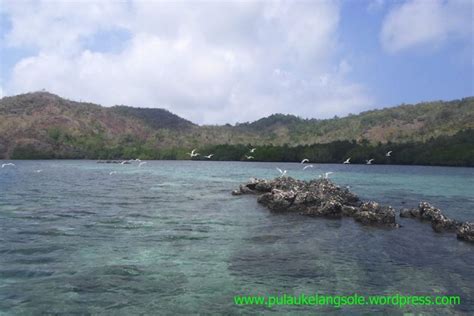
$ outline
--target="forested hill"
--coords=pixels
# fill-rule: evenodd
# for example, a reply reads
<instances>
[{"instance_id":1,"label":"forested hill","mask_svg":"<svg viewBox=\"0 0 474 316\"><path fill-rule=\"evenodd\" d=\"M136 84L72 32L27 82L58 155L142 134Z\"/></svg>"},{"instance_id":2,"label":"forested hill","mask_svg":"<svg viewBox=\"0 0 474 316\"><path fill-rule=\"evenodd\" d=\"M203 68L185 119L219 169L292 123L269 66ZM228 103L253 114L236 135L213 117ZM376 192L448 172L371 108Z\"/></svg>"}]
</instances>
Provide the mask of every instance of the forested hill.
<instances>
[{"instance_id":1,"label":"forested hill","mask_svg":"<svg viewBox=\"0 0 474 316\"><path fill-rule=\"evenodd\" d=\"M362 148L378 148L385 150L385 146L402 146L433 144L456 144L456 152L465 158L454 161L449 153L439 153L444 159L433 158L433 164L459 165L474 165L472 147L469 137L474 129L474 97L446 102L438 101L374 110L341 118L325 119L303 119L292 115L276 114L255 121L233 125L211 126L200 126L163 109L139 108L124 106L105 107L95 104L68 100L47 92L35 92L0 99L0 158L67 158L116 159L138 157L149 159L188 159L186 152L193 148L210 151L220 150L221 154L213 159L243 159L241 151L250 146L266 148L267 155L255 155L256 160L296 160L301 157L278 154L287 151L298 152L299 148L317 148L322 152L328 151L325 155L313 156L323 162L336 162L354 150ZM398 161L402 163L415 163L430 164L429 158L417 161Z\"/></svg>"}]
</instances>

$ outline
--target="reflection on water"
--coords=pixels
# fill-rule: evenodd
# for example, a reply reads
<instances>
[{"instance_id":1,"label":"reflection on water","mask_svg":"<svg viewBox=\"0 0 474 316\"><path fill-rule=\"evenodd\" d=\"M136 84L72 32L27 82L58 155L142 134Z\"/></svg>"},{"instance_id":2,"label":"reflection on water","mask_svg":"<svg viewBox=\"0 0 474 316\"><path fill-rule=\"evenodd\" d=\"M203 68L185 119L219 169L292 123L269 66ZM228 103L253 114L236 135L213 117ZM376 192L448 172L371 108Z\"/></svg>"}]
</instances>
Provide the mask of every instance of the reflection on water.
<instances>
[{"instance_id":1,"label":"reflection on water","mask_svg":"<svg viewBox=\"0 0 474 316\"><path fill-rule=\"evenodd\" d=\"M360 226L351 219L329 220L286 214L273 215L258 204L253 196L232 197L229 192L251 176L270 178L278 175L276 167L287 169L290 176L308 180L330 170L335 183L349 187L365 199L374 199L398 208L415 206L420 200L427 200L455 219L474 220L474 169L460 168L337 165L318 165L302 172L300 164L220 162L148 162L145 166L97 164L93 161L19 161L16 168L0 169L0 312L19 314L62 313L147 314L191 314L199 312L213 314L253 314L257 312L368 314L382 311L389 314L417 313L436 314L472 314L474 310L474 246L457 240L452 234L435 234L429 225L408 219L400 220L403 227L397 230L380 229ZM409 307L402 309L384 306L334 308L320 307L239 307L234 305L232 296L242 294L280 294L384 294L427 295L456 294L461 296L463 305L454 307Z\"/></svg>"}]
</instances>

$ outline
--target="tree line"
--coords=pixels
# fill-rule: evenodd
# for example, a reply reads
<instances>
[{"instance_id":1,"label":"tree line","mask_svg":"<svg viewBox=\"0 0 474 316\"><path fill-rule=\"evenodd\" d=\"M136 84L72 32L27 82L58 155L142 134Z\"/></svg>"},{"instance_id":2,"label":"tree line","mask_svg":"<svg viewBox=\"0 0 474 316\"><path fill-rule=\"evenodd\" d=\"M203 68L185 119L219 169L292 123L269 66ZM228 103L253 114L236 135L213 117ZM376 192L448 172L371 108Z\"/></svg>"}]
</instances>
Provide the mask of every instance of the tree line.
<instances>
[{"instance_id":1,"label":"tree line","mask_svg":"<svg viewBox=\"0 0 474 316\"><path fill-rule=\"evenodd\" d=\"M369 159L374 159L373 164L431 165L452 166L474 166L474 129L468 129L451 136L442 136L430 139L424 142L382 143L373 144L367 141L335 141L330 143L294 146L287 145L279 146L271 145L257 146L253 154L249 154L250 149L255 147L250 144L233 145L229 144L211 145L196 148L201 155L192 159L205 160L204 155L213 154L212 160L229 161L249 160L246 155L254 156L252 161L281 162L298 162L305 158L316 163L341 163L350 157L352 163L364 163ZM155 144L148 142L140 142L133 138L124 137L118 144L108 144L100 135L84 136L78 138L62 137L53 132L54 145L48 149L39 149L30 145L16 147L12 155L13 159L128 159L137 158L144 159L171 160L190 159L188 153L194 148L158 148ZM385 154L392 150L392 154L389 158Z\"/></svg>"}]
</instances>

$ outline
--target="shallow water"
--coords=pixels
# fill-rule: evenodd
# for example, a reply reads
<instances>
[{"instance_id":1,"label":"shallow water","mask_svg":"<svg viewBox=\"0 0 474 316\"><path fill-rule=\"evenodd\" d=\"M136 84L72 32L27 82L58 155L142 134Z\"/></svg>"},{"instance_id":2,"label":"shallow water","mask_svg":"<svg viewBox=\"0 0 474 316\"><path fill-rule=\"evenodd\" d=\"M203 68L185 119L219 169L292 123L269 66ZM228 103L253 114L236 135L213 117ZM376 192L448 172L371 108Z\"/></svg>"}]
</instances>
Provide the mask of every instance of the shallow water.
<instances>
[{"instance_id":1,"label":"shallow water","mask_svg":"<svg viewBox=\"0 0 474 316\"><path fill-rule=\"evenodd\" d=\"M230 192L250 177L272 178L278 175L276 167L287 169L290 176L308 180L328 171L334 172L330 177L340 186L348 186L364 199L373 199L399 208L416 206L419 201L427 200L452 217L461 220L474 220L474 169L408 166L318 165L303 172L300 164L288 163L152 161L140 168L136 165L98 164L94 161L16 161L16 168L0 168L0 313L17 314L61 313L124 314L230 314L277 313L366 314L381 312L397 315L405 313L452 314L468 315L474 313L474 246L457 240L454 234L436 234L429 225L410 219L401 219L402 228L395 230L364 227L350 219L330 220L292 215L274 215L258 204L254 196L233 197ZM283 294L349 294L461 295L462 305L421 307L360 306L343 308L300 306L276 306L270 309L260 306L235 306L233 295L258 294Z\"/></svg>"}]
</instances>

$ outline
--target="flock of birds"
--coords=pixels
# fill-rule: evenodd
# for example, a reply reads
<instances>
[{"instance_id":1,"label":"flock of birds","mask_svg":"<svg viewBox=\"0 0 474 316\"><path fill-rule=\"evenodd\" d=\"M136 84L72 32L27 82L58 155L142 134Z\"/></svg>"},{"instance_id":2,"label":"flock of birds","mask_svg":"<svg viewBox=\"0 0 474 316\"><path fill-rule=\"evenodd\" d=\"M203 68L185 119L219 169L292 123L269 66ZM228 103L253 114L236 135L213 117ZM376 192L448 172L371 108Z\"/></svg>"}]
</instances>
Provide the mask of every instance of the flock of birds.
<instances>
[{"instance_id":1,"label":"flock of birds","mask_svg":"<svg viewBox=\"0 0 474 316\"><path fill-rule=\"evenodd\" d=\"M138 167L142 167L146 163L137 158L138 159L125 160L121 162L122 165L127 164L134 162L138 162ZM310 168L314 168L314 164L306 164L310 162L308 158L304 158L300 163L300 164L304 165L303 170ZM248 154L245 154L245 158L248 160L254 159L254 156L250 155L256 151L256 148L251 148ZM190 153L186 153L192 158L202 155L196 151L198 149L193 149ZM286 176L288 170L283 170L277 167L276 170L280 173L280 177ZM1 165L1 168L8 167L13 167L16 165L13 163L5 163ZM318 177L327 179L332 172L327 172L323 174ZM375 158L371 158L365 161L367 165L371 165ZM214 155L213 153L202 156L207 159L211 159ZM348 157L342 164L350 164L351 157ZM391 157L392 151L388 151L385 155L387 157ZM117 171L111 171L108 175L112 175L117 173ZM34 171L38 173L43 171L40 169Z\"/></svg>"},{"instance_id":2,"label":"flock of birds","mask_svg":"<svg viewBox=\"0 0 474 316\"><path fill-rule=\"evenodd\" d=\"M186 153L187 154L192 158L197 157L201 155L201 154L195 151L198 149L194 149L190 152ZM214 155L213 153L210 154L202 156L207 159L211 159ZM254 158L254 156L245 154L245 156L247 160L255 159ZM255 152L256 148L251 148L249 152L249 154Z\"/></svg>"},{"instance_id":3,"label":"flock of birds","mask_svg":"<svg viewBox=\"0 0 474 316\"><path fill-rule=\"evenodd\" d=\"M244 155L247 160L251 160L255 158L253 157L255 156L249 155L255 152L256 148L250 148L249 153ZM193 149L192 151L187 153L191 158L194 158L200 156L201 154L197 152L197 149ZM286 175L287 174L287 170L283 170L277 167L276 170L280 173L280 177L282 177ZM303 171L309 168L314 168L314 165L310 164L308 164L303 167ZM375 159L371 158L365 161L367 165L371 165L372 163ZM305 158L299 163L303 164L310 163L309 159ZM343 160L343 164L350 164L351 157L348 157L344 162ZM202 156L207 159L211 159L214 155L215 154L211 154L207 155ZM327 172L323 174L326 180L332 172ZM391 155L393 151L389 151L384 155L387 157L391 157ZM320 178L324 177L320 174Z\"/></svg>"}]
</instances>

